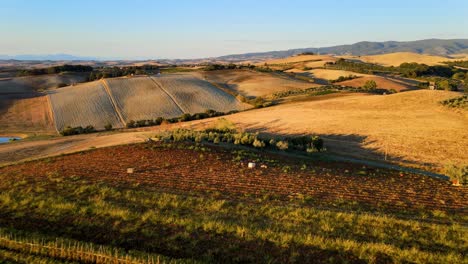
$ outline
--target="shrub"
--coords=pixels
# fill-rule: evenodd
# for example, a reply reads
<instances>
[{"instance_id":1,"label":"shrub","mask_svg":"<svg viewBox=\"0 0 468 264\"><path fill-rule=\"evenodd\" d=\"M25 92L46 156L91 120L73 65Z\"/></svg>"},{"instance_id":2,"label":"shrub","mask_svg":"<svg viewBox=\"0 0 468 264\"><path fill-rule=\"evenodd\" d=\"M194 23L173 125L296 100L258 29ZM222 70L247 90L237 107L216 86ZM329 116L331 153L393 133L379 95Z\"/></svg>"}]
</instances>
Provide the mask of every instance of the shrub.
<instances>
[{"instance_id":1,"label":"shrub","mask_svg":"<svg viewBox=\"0 0 468 264\"><path fill-rule=\"evenodd\" d=\"M96 132L95 128L93 126L89 125L84 128L80 126L76 127L66 126L60 133L61 135L66 136L82 134L87 133L91 133Z\"/></svg>"},{"instance_id":2,"label":"shrub","mask_svg":"<svg viewBox=\"0 0 468 264\"><path fill-rule=\"evenodd\" d=\"M135 121L133 120L129 120L131 121L127 122L126 127L129 128L134 128L135 126Z\"/></svg>"},{"instance_id":3,"label":"shrub","mask_svg":"<svg viewBox=\"0 0 468 264\"><path fill-rule=\"evenodd\" d=\"M330 81L331 83L342 82L348 80L350 80L354 79L359 78L358 76L354 75L350 75L348 76L339 76L336 80L332 80Z\"/></svg>"},{"instance_id":4,"label":"shrub","mask_svg":"<svg viewBox=\"0 0 468 264\"><path fill-rule=\"evenodd\" d=\"M280 150L287 150L289 147L289 143L286 141L278 141L276 144L277 148Z\"/></svg>"},{"instance_id":5,"label":"shrub","mask_svg":"<svg viewBox=\"0 0 468 264\"><path fill-rule=\"evenodd\" d=\"M113 124L107 123L104 127L106 131L108 131L112 130L113 126L111 125Z\"/></svg>"},{"instance_id":6,"label":"shrub","mask_svg":"<svg viewBox=\"0 0 468 264\"><path fill-rule=\"evenodd\" d=\"M255 139L253 143L253 146L257 148L263 148L265 147L265 143L261 140L257 139Z\"/></svg>"},{"instance_id":7,"label":"shrub","mask_svg":"<svg viewBox=\"0 0 468 264\"><path fill-rule=\"evenodd\" d=\"M239 145L249 146L257 148L263 148L267 147L276 148L280 150L284 150L293 149L310 152L315 152L324 150L323 145L323 140L317 136L304 136L285 139L278 141L272 138L259 138L258 133L238 132L234 130L220 130L216 128L210 128L203 131L199 131L183 129L179 129L172 131L163 133L155 136L155 138L162 140L183 141L193 141L199 143L203 142L205 140L217 144L221 142L232 143Z\"/></svg>"},{"instance_id":8,"label":"shrub","mask_svg":"<svg viewBox=\"0 0 468 264\"><path fill-rule=\"evenodd\" d=\"M188 121L192 120L192 117L190 113L186 113L182 115L179 119L181 121Z\"/></svg>"},{"instance_id":9,"label":"shrub","mask_svg":"<svg viewBox=\"0 0 468 264\"><path fill-rule=\"evenodd\" d=\"M323 139L317 136L313 136L312 139L312 143L313 147L319 151L319 152L323 149L324 145L324 143Z\"/></svg>"},{"instance_id":10,"label":"shrub","mask_svg":"<svg viewBox=\"0 0 468 264\"><path fill-rule=\"evenodd\" d=\"M454 180L458 180L461 184L468 184L468 165L459 165L449 164L445 166L445 174L450 177L450 179Z\"/></svg>"},{"instance_id":11,"label":"shrub","mask_svg":"<svg viewBox=\"0 0 468 264\"><path fill-rule=\"evenodd\" d=\"M370 80L366 81L366 82L362 88L366 90L373 90L377 88L377 83L373 80Z\"/></svg>"},{"instance_id":12,"label":"shrub","mask_svg":"<svg viewBox=\"0 0 468 264\"><path fill-rule=\"evenodd\" d=\"M159 125L163 123L164 119L165 118L159 117L155 119L154 123L155 125Z\"/></svg>"},{"instance_id":13,"label":"shrub","mask_svg":"<svg viewBox=\"0 0 468 264\"><path fill-rule=\"evenodd\" d=\"M453 108L463 108L468 109L468 95L465 94L465 95L458 97L453 98L442 101L441 102L442 105Z\"/></svg>"},{"instance_id":14,"label":"shrub","mask_svg":"<svg viewBox=\"0 0 468 264\"><path fill-rule=\"evenodd\" d=\"M89 125L87 126L83 129L83 133L89 133L96 132L96 130L93 126Z\"/></svg>"}]
</instances>

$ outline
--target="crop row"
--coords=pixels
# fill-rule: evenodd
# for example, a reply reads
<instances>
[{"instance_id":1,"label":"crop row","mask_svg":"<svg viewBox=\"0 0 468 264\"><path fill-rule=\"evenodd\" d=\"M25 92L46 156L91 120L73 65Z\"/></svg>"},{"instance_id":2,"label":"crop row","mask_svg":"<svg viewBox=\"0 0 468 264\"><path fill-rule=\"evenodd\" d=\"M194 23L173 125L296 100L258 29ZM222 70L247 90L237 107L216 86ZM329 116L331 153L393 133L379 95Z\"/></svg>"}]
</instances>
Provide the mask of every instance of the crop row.
<instances>
[{"instance_id":1,"label":"crop row","mask_svg":"<svg viewBox=\"0 0 468 264\"><path fill-rule=\"evenodd\" d=\"M178 192L194 191L199 192L212 191L235 197L252 195L261 197L265 195L286 199L292 195L321 202L333 202L339 200L362 203L377 207L381 206L398 209L419 209L453 211L459 211L466 207L467 189L450 186L446 181L393 171L389 171L365 168L350 164L340 164L315 162L298 165L283 162L282 165L272 162L270 158L246 156L224 152L217 148L206 148L214 150L207 152L185 149L162 148L157 142L145 145L123 146L107 149L98 149L85 154L77 154L56 158L56 162L20 165L18 169L23 175L35 178L38 175L56 171L62 174L82 176L94 181L106 179L113 182L127 182L155 186L159 189ZM255 161L260 164L257 169L246 169L246 163L250 161ZM127 174L126 168L134 168L135 174ZM100 174L99 178L93 177Z\"/></svg>"}]
</instances>

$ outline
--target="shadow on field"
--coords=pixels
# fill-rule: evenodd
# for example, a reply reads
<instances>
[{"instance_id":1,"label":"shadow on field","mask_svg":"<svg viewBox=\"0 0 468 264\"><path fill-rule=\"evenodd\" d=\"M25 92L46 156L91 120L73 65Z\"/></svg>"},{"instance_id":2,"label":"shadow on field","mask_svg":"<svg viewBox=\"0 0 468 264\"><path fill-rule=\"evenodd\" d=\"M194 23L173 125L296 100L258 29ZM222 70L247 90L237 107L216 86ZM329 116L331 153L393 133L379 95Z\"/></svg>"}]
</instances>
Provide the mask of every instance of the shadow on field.
<instances>
[{"instance_id":1,"label":"shadow on field","mask_svg":"<svg viewBox=\"0 0 468 264\"><path fill-rule=\"evenodd\" d=\"M385 150L370 147L368 147L377 141L370 141L367 136L355 134L314 134L323 138L325 142L325 146L328 153L351 158L377 161L382 162L388 162L401 163L406 165L415 166L419 165L424 166L435 166L435 164L419 162L412 160L408 160L403 157L387 154ZM251 132L256 132L278 138L285 137L291 137L311 135L312 134L298 133L289 133L293 128L284 124L281 119L275 119L269 122L260 124L258 123L243 123L244 130ZM277 132L272 134L270 131L273 126Z\"/></svg>"},{"instance_id":2,"label":"shadow on field","mask_svg":"<svg viewBox=\"0 0 468 264\"><path fill-rule=\"evenodd\" d=\"M83 225L84 215L82 219L76 216L67 218L58 218L54 220L46 219L40 216L31 214L26 217L17 217L7 212L1 212L0 217L0 224L9 228L55 237L60 237L99 244L109 245L127 250L137 250L164 255L175 258L191 258L210 263L329 263L331 259L333 263L367 263L350 252L346 252L338 250L325 250L317 247L292 244L288 244L281 247L267 240L255 239L245 239L233 233L219 233L198 229L187 232L183 226L169 225L158 223L144 224L136 227L126 222L114 222L111 217L94 217L93 221ZM378 263L388 263L389 256L380 256Z\"/></svg>"},{"instance_id":3,"label":"shadow on field","mask_svg":"<svg viewBox=\"0 0 468 264\"><path fill-rule=\"evenodd\" d=\"M38 97L43 96L45 96L45 94L38 93L34 92L22 93L2 93L0 90L0 115L4 114L15 102L20 100Z\"/></svg>"}]
</instances>

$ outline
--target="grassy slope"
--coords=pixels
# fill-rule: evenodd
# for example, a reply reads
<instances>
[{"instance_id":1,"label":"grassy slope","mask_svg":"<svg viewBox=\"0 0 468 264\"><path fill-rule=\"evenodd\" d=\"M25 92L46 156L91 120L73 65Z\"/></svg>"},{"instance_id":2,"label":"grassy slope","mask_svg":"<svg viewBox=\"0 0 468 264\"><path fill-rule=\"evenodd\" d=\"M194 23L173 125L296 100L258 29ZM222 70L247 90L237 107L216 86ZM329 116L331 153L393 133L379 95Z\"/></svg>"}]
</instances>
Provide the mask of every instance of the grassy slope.
<instances>
[{"instance_id":1,"label":"grassy slope","mask_svg":"<svg viewBox=\"0 0 468 264\"><path fill-rule=\"evenodd\" d=\"M251 96L264 96L272 94L276 92L299 89L304 89L316 86L316 84L292 79L272 74L246 70L225 70L221 71L217 71L196 73L199 76L206 79L211 82L223 84L236 92L248 97Z\"/></svg>"},{"instance_id":2,"label":"grassy slope","mask_svg":"<svg viewBox=\"0 0 468 264\"><path fill-rule=\"evenodd\" d=\"M439 91L420 90L384 96L379 95L369 96L356 95L322 101L315 101L282 105L270 108L247 112L227 117L243 128L268 133L290 134L301 133L314 133L322 135L327 139L329 150L333 152L364 158L383 160L385 151L387 151L389 160L399 163L420 167L425 167L433 170L451 162L458 163L468 163L465 153L464 146L468 145L468 139L466 133L468 129L467 114L454 112L441 106L439 102L444 99L456 97L460 93Z\"/></svg>"},{"instance_id":3,"label":"grassy slope","mask_svg":"<svg viewBox=\"0 0 468 264\"><path fill-rule=\"evenodd\" d=\"M7 106L3 109L0 109L0 133L55 133L54 122L46 96L40 96L28 98L18 98L12 99L9 97L0 95L0 105Z\"/></svg>"},{"instance_id":4,"label":"grassy slope","mask_svg":"<svg viewBox=\"0 0 468 264\"><path fill-rule=\"evenodd\" d=\"M193 113L200 113L210 109L222 112L228 112L234 110L244 110L245 106L233 96L214 86L210 83L204 80L195 77L191 74L169 74L156 77L151 77L155 82L159 84L167 93L171 95L184 112Z\"/></svg>"},{"instance_id":5,"label":"grassy slope","mask_svg":"<svg viewBox=\"0 0 468 264\"><path fill-rule=\"evenodd\" d=\"M125 121L136 120L155 119L159 117L171 118L181 116L183 113L166 93L149 77L136 77L134 78L114 78L105 80L109 85L110 92L122 114Z\"/></svg>"},{"instance_id":6,"label":"grassy slope","mask_svg":"<svg viewBox=\"0 0 468 264\"><path fill-rule=\"evenodd\" d=\"M430 65L441 65L441 62L452 60L445 57L413 53L409 52L397 52L395 53L391 53L379 55L362 56L355 58L364 62L379 64L387 66L398 66L405 62L413 62Z\"/></svg>"},{"instance_id":7,"label":"grassy slope","mask_svg":"<svg viewBox=\"0 0 468 264\"><path fill-rule=\"evenodd\" d=\"M6 80L0 81L0 93L9 92L15 93L22 92L28 92L40 90L45 90L54 89L58 87L58 85L63 84L70 85L76 83L85 82L88 75L88 73L64 73L60 74L54 74L31 76L17 77Z\"/></svg>"},{"instance_id":8,"label":"grassy slope","mask_svg":"<svg viewBox=\"0 0 468 264\"><path fill-rule=\"evenodd\" d=\"M368 81L372 80L376 82L377 86L377 88L382 89L392 90L392 89L398 92L403 91L405 91L415 89L415 86L409 84L404 82L400 82L388 77L385 77L368 75L361 78L358 78L337 83L335 84L340 85L342 85L354 87L359 88L359 87L363 87L366 83Z\"/></svg>"},{"instance_id":9,"label":"grassy slope","mask_svg":"<svg viewBox=\"0 0 468 264\"><path fill-rule=\"evenodd\" d=\"M71 86L54 91L49 94L55 121L55 124L58 131L62 131L64 127L69 126L75 127L80 126L84 127L88 125L92 125L97 129L102 129L108 122L115 128L121 127L123 126L117 114L109 96L104 87L102 81L95 81L75 86Z\"/></svg>"}]
</instances>

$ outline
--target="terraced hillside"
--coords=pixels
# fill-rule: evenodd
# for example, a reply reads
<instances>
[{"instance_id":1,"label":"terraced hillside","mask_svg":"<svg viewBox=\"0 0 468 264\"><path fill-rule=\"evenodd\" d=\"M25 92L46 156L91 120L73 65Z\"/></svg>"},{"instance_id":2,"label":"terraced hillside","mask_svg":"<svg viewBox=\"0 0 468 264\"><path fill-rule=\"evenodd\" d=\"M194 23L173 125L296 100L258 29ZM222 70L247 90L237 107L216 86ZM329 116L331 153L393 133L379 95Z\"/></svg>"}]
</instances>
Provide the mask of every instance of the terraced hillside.
<instances>
[{"instance_id":1,"label":"terraced hillside","mask_svg":"<svg viewBox=\"0 0 468 264\"><path fill-rule=\"evenodd\" d=\"M171 74L159 77L131 77L107 79L68 87L49 92L49 94L57 130L61 131L65 126L83 126L91 125L100 130L109 123L115 128L120 128L130 121L153 119L158 117L171 118L180 116L184 113L199 113L211 109L222 112L228 112L234 110L244 110L249 106L237 100L234 96L219 89L207 82L188 74Z\"/></svg>"},{"instance_id":2,"label":"terraced hillside","mask_svg":"<svg viewBox=\"0 0 468 264\"><path fill-rule=\"evenodd\" d=\"M228 112L234 110L244 110L247 106L239 101L233 96L214 86L208 82L201 79L197 78L190 74L170 74L157 77L151 77L163 90L169 94L181 109L184 113L197 113L204 112L209 109L224 112Z\"/></svg>"},{"instance_id":3,"label":"terraced hillside","mask_svg":"<svg viewBox=\"0 0 468 264\"><path fill-rule=\"evenodd\" d=\"M115 128L122 127L123 123L116 112L110 97L105 88L102 81L95 81L79 85L63 88L50 92L49 96L57 130L60 131L67 126L73 126L71 127L92 125L97 129L103 129L105 125L109 123Z\"/></svg>"},{"instance_id":4,"label":"terraced hillside","mask_svg":"<svg viewBox=\"0 0 468 264\"><path fill-rule=\"evenodd\" d=\"M155 81L148 77L137 77L133 78L116 78L104 80L108 87L111 95L124 120L127 122L131 120L140 120L155 119L158 117L164 117L169 118L181 116L183 112L174 101Z\"/></svg>"}]
</instances>

